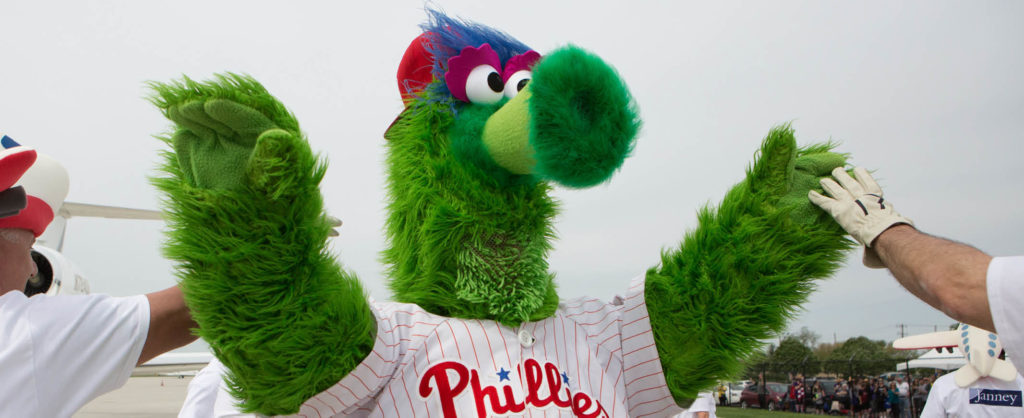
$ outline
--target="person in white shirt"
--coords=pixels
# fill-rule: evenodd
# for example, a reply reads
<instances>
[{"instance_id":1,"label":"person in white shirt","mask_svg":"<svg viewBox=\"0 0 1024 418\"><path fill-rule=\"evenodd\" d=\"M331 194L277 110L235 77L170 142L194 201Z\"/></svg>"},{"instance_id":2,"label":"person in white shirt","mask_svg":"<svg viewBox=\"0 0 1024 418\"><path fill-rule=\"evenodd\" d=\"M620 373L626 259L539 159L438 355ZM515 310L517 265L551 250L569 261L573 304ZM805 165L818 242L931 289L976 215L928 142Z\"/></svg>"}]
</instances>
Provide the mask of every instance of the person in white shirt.
<instances>
[{"instance_id":1,"label":"person in white shirt","mask_svg":"<svg viewBox=\"0 0 1024 418\"><path fill-rule=\"evenodd\" d=\"M67 173L59 163L42 154L16 157L23 164L9 164L7 156L27 151L8 137L2 135L0 155L0 188L5 189L17 180L27 195L27 204L18 214L0 219L0 417L67 417L92 399L125 383L134 367L168 350L182 346L194 340L191 330L196 326L184 304L181 291L176 287L145 295L123 298L100 295L51 297L46 295L26 296L23 291L29 278L37 273L31 253L35 238L42 234L54 216L53 209L62 203L68 187Z\"/></svg>"},{"instance_id":2,"label":"person in white shirt","mask_svg":"<svg viewBox=\"0 0 1024 418\"><path fill-rule=\"evenodd\" d=\"M696 400L683 412L674 416L677 418L716 418L716 407L714 398L712 392L699 392Z\"/></svg>"},{"instance_id":3,"label":"person in white shirt","mask_svg":"<svg viewBox=\"0 0 1024 418\"><path fill-rule=\"evenodd\" d=\"M839 167L831 173L835 180L824 178L821 184L828 197L811 190L808 198L834 217L847 232L865 246L864 265L875 268L888 268L901 285L923 301L961 322L998 333L1003 342L1009 360L1020 370L1024 370L1024 268L1024 256L995 258L971 246L922 233L913 227L912 222L895 211L891 202L882 198L882 190L866 170L858 167L854 169L855 178Z\"/></svg>"},{"instance_id":4,"label":"person in white shirt","mask_svg":"<svg viewBox=\"0 0 1024 418\"><path fill-rule=\"evenodd\" d=\"M187 390L186 398L178 414L178 418L257 418L257 414L249 414L241 412L236 405L238 401L229 393L224 377L228 371L218 359L213 358L207 366L200 370L189 384Z\"/></svg>"},{"instance_id":5,"label":"person in white shirt","mask_svg":"<svg viewBox=\"0 0 1024 418\"><path fill-rule=\"evenodd\" d=\"M897 383L896 387L897 387L900 406L901 411L910 411L909 397L910 393L910 387L909 382L905 381L903 377L897 376L896 379Z\"/></svg>"},{"instance_id":6,"label":"person in white shirt","mask_svg":"<svg viewBox=\"0 0 1024 418\"><path fill-rule=\"evenodd\" d=\"M990 377L982 377L967 387L959 387L954 381L954 373L949 373L936 380L928 396L921 415L922 418L968 417L1024 417L1024 409L1021 402L1024 391L1024 379L1019 373L1014 381L1008 382Z\"/></svg>"}]
</instances>

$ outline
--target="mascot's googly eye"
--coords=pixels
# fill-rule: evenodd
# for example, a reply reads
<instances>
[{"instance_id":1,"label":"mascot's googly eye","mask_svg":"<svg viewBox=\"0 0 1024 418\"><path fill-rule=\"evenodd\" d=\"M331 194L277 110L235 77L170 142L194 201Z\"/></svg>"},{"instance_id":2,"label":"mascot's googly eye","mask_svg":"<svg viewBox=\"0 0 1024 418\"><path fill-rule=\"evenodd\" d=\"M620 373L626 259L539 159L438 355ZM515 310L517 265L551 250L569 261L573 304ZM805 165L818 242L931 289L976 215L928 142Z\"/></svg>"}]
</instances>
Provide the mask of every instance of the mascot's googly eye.
<instances>
[{"instance_id":1,"label":"mascot's googly eye","mask_svg":"<svg viewBox=\"0 0 1024 418\"><path fill-rule=\"evenodd\" d=\"M505 64L503 75L505 96L509 98L515 97L519 91L523 89L532 77L532 68L541 58L540 54L532 50L530 50L512 57Z\"/></svg>"},{"instance_id":2,"label":"mascot's googly eye","mask_svg":"<svg viewBox=\"0 0 1024 418\"><path fill-rule=\"evenodd\" d=\"M465 94L469 102L476 104L491 104L499 102L503 96L503 91L505 86L502 82L502 77L494 67L485 64L478 66L471 71L466 79L465 88Z\"/></svg>"},{"instance_id":3,"label":"mascot's googly eye","mask_svg":"<svg viewBox=\"0 0 1024 418\"><path fill-rule=\"evenodd\" d=\"M530 81L532 74L530 71L524 70L519 70L510 76L504 84L504 96L510 98L514 98Z\"/></svg>"},{"instance_id":4,"label":"mascot's googly eye","mask_svg":"<svg viewBox=\"0 0 1024 418\"><path fill-rule=\"evenodd\" d=\"M496 103L503 97L504 79L500 71L501 65L499 57L489 44L485 43L478 47L465 47L459 54L448 59L448 68L444 75L444 79L449 91L455 99L465 102L480 104Z\"/></svg>"}]
</instances>

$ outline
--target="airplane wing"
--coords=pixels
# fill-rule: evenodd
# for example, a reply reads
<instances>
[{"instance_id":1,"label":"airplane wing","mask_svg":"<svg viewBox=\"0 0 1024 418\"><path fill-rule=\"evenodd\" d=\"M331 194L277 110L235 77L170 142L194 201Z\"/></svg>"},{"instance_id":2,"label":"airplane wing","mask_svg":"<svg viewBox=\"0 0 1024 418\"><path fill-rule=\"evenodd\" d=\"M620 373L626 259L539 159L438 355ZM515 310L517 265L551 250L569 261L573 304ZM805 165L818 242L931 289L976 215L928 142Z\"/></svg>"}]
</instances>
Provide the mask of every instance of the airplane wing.
<instances>
[{"instance_id":1,"label":"airplane wing","mask_svg":"<svg viewBox=\"0 0 1024 418\"><path fill-rule=\"evenodd\" d=\"M98 217L116 219L132 219L155 220L162 220L161 212L155 210L137 209L70 202L64 202L59 211L59 215L66 218L81 217Z\"/></svg>"},{"instance_id":2,"label":"airplane wing","mask_svg":"<svg viewBox=\"0 0 1024 418\"><path fill-rule=\"evenodd\" d=\"M59 215L67 219L75 217L98 217L115 219L162 220L162 212L154 210L137 209L109 206L78 203L65 201L58 212ZM342 225L342 221L336 217L329 216L328 218L332 226L336 228ZM338 230L333 228L328 236L335 237L339 236Z\"/></svg>"},{"instance_id":3,"label":"airplane wing","mask_svg":"<svg viewBox=\"0 0 1024 418\"><path fill-rule=\"evenodd\" d=\"M901 338L893 342L893 348L900 350L908 350L937 348L954 347L958 346L959 340L959 331L946 331L917 335Z\"/></svg>"}]
</instances>

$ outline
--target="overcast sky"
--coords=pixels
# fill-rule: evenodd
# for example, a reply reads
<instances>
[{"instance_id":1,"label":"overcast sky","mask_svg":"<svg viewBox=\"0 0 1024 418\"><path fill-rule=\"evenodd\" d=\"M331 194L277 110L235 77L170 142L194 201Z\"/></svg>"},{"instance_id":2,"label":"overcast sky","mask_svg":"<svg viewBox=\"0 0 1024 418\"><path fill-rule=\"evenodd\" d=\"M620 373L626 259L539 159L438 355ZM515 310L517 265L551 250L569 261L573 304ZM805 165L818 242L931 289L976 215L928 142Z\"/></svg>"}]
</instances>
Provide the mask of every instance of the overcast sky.
<instances>
[{"instance_id":1,"label":"overcast sky","mask_svg":"<svg viewBox=\"0 0 1024 418\"><path fill-rule=\"evenodd\" d=\"M742 175L764 135L774 125L792 121L799 143L838 140L856 163L875 170L888 200L925 231L967 242L995 255L1024 254L1023 187L1019 181L1024 137L1024 2L737 2L553 1L484 2L438 1L447 12L505 30L543 54L570 42L591 50L617 68L637 100L645 123L634 153L608 184L585 190L557 190L563 205L557 224L559 237L550 258L563 298L594 296L606 299L625 290L629 279L657 263L661 249L677 245L702 205L717 202ZM152 138L170 125L145 99L147 80L167 81L185 75L201 80L224 70L252 74L297 115L314 149L331 160L322 188L329 211L346 222L332 245L347 268L356 271L373 297L388 299L379 253L383 245L384 200L383 131L402 108L394 78L399 59L425 17L422 1L339 2L81 1L56 3L20 1L0 3L0 130L62 161L71 173L70 201L155 209L160 198L146 178L154 173L162 143ZM908 333L927 332L954 322L905 292L886 272L861 267L858 251L834 278L822 282L790 329L807 326L828 341L862 335L875 339L894 340L898 324L908 324ZM160 257L161 223L152 221L117 221L81 218L70 221L65 252L88 276L94 291L122 295L153 291L174 284L171 264Z\"/></svg>"}]
</instances>

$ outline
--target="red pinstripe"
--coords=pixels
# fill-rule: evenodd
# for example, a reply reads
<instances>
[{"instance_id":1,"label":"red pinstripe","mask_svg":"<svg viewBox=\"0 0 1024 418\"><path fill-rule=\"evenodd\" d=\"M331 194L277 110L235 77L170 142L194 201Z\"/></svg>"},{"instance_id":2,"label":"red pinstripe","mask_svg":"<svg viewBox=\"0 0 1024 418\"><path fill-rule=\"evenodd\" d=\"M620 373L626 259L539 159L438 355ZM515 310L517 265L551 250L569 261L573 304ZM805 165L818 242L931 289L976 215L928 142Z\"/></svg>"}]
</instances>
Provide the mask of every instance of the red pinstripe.
<instances>
[{"instance_id":1,"label":"red pinstripe","mask_svg":"<svg viewBox=\"0 0 1024 418\"><path fill-rule=\"evenodd\" d=\"M585 305L589 302L597 300L595 301L601 302L596 298L581 298L571 303L565 303L565 309L574 308L579 307Z\"/></svg>"},{"instance_id":2,"label":"red pinstripe","mask_svg":"<svg viewBox=\"0 0 1024 418\"><path fill-rule=\"evenodd\" d=\"M613 388L618 387L618 379L623 379L623 369L618 367L618 377L615 378L615 383L611 384L612 401L614 401L614 405L618 405L618 391ZM616 411L612 410L610 415L614 416Z\"/></svg>"},{"instance_id":3,"label":"red pinstripe","mask_svg":"<svg viewBox=\"0 0 1024 418\"><path fill-rule=\"evenodd\" d=\"M372 374L379 379L384 379L384 377L380 375L364 362L359 364L359 366L364 366Z\"/></svg>"},{"instance_id":4,"label":"red pinstripe","mask_svg":"<svg viewBox=\"0 0 1024 418\"><path fill-rule=\"evenodd\" d=\"M328 407L332 412L332 416L338 413L337 412L330 404L329 404L325 402L321 399L315 399L318 401ZM319 416L320 414L319 408L314 407L314 408L317 412Z\"/></svg>"},{"instance_id":5,"label":"red pinstripe","mask_svg":"<svg viewBox=\"0 0 1024 418\"><path fill-rule=\"evenodd\" d=\"M588 311L578 312L573 314L565 315L566 318L570 318L576 316L595 313L604 310L603 306L597 309L592 311Z\"/></svg>"},{"instance_id":6,"label":"red pinstripe","mask_svg":"<svg viewBox=\"0 0 1024 418\"><path fill-rule=\"evenodd\" d=\"M534 326L531 334L537 341L536 332L537 328L540 324L538 322L534 322ZM536 357L536 349L535 351L536 344L536 340L534 345L531 345L531 357Z\"/></svg>"},{"instance_id":7,"label":"red pinstripe","mask_svg":"<svg viewBox=\"0 0 1024 418\"><path fill-rule=\"evenodd\" d=\"M640 336L650 333L652 333L652 330L648 329L648 330L635 334L629 337L624 338L622 341L623 342L627 341L630 339Z\"/></svg>"},{"instance_id":8,"label":"red pinstripe","mask_svg":"<svg viewBox=\"0 0 1024 418\"><path fill-rule=\"evenodd\" d=\"M565 349L565 344L559 345L558 340L558 333L555 322L552 320L552 331L554 342L554 347L556 359L556 364L564 364L559 356L559 348L561 345L563 353ZM562 328L563 341L564 339L564 322ZM561 316L557 318L561 321ZM565 357L568 357L567 353L565 353Z\"/></svg>"},{"instance_id":9,"label":"red pinstripe","mask_svg":"<svg viewBox=\"0 0 1024 418\"><path fill-rule=\"evenodd\" d=\"M579 386L579 390L583 390L582 380L582 375L580 372L579 362L580 358L579 351L579 346L577 343L578 329L574 322L573 324L573 333L574 341L573 345L575 350L575 355L577 371L577 380L581 382ZM591 386L589 377L588 375L587 383L588 389ZM587 350L588 355L589 357L590 350Z\"/></svg>"},{"instance_id":10,"label":"red pinstripe","mask_svg":"<svg viewBox=\"0 0 1024 418\"><path fill-rule=\"evenodd\" d=\"M419 325L436 326L440 324L436 323L430 323L419 321L416 322L412 324L395 324L392 329L393 330L399 328L413 328Z\"/></svg>"},{"instance_id":11,"label":"red pinstripe","mask_svg":"<svg viewBox=\"0 0 1024 418\"><path fill-rule=\"evenodd\" d=\"M623 357L631 355L636 353L644 349L651 347L655 345L656 344L652 343L648 345L637 349L623 355Z\"/></svg>"},{"instance_id":12,"label":"red pinstripe","mask_svg":"<svg viewBox=\"0 0 1024 418\"><path fill-rule=\"evenodd\" d=\"M639 381L645 378L652 376L660 375L662 373L660 372L654 372L656 373L651 373L643 376L637 377L626 383L627 388L628 387L634 383Z\"/></svg>"},{"instance_id":13,"label":"red pinstripe","mask_svg":"<svg viewBox=\"0 0 1024 418\"><path fill-rule=\"evenodd\" d=\"M493 349L490 342L487 332L480 320L476 320L476 321L480 327L484 334L485 339L488 343L489 353L490 357L491 357L493 369L496 370L497 366L494 360L494 356L490 354L493 354Z\"/></svg>"},{"instance_id":14,"label":"red pinstripe","mask_svg":"<svg viewBox=\"0 0 1024 418\"><path fill-rule=\"evenodd\" d=\"M544 350L544 356L546 360L548 357L547 351L546 348L547 342L547 338L546 337L545 342L543 346ZM541 323L543 324L544 334L545 337L547 336L547 330L546 323L547 325L547 320L545 320Z\"/></svg>"},{"instance_id":15,"label":"red pinstripe","mask_svg":"<svg viewBox=\"0 0 1024 418\"><path fill-rule=\"evenodd\" d=\"M589 326L598 324L604 321L609 316L616 311L609 310L600 320L592 323L586 323L578 322L580 325ZM615 322L616 321L611 321L609 325Z\"/></svg>"},{"instance_id":16,"label":"red pinstripe","mask_svg":"<svg viewBox=\"0 0 1024 418\"><path fill-rule=\"evenodd\" d=\"M414 418L417 416L415 407L413 407L411 397L408 391L408 386L404 375L405 373L403 369L400 375L402 382L402 386L405 391L410 408L413 412Z\"/></svg>"},{"instance_id":17,"label":"red pinstripe","mask_svg":"<svg viewBox=\"0 0 1024 418\"><path fill-rule=\"evenodd\" d=\"M350 373L349 375L353 376L365 387L368 392L371 390L359 376L358 373Z\"/></svg>"},{"instance_id":18,"label":"red pinstripe","mask_svg":"<svg viewBox=\"0 0 1024 418\"><path fill-rule=\"evenodd\" d=\"M347 390L351 393L354 398L358 399L358 396L347 386L339 382L338 384L337 382L337 386L341 386L343 388Z\"/></svg>"},{"instance_id":19,"label":"red pinstripe","mask_svg":"<svg viewBox=\"0 0 1024 418\"><path fill-rule=\"evenodd\" d=\"M435 336L437 339L437 347L440 349L442 358L447 358L443 348L444 345L441 340L436 328L433 331Z\"/></svg>"},{"instance_id":20,"label":"red pinstripe","mask_svg":"<svg viewBox=\"0 0 1024 418\"><path fill-rule=\"evenodd\" d=\"M647 391L652 390L660 389L666 387L665 385L661 385L657 386L654 386L650 387L634 392L630 395L628 396L627 400L632 400L636 395ZM629 383L627 383L628 387Z\"/></svg>"},{"instance_id":21,"label":"red pinstripe","mask_svg":"<svg viewBox=\"0 0 1024 418\"><path fill-rule=\"evenodd\" d=\"M396 415L396 416L401 417L401 415L398 409L396 400L395 399L392 392L391 385L388 385L388 391L392 401L392 405L395 411ZM378 405L379 407L379 402Z\"/></svg>"},{"instance_id":22,"label":"red pinstripe","mask_svg":"<svg viewBox=\"0 0 1024 418\"><path fill-rule=\"evenodd\" d=\"M475 345L474 338L472 338L472 333L469 331L468 326L465 321L461 321L466 329L468 337L469 336L470 336L469 340L471 341L477 368L478 369L480 368L480 364Z\"/></svg>"},{"instance_id":23,"label":"red pinstripe","mask_svg":"<svg viewBox=\"0 0 1024 418\"><path fill-rule=\"evenodd\" d=\"M462 360L462 356L458 341L459 339L455 334L455 333L451 325L450 320L446 321L445 322L445 323L449 328L452 335L452 339L454 340L460 360Z\"/></svg>"},{"instance_id":24,"label":"red pinstripe","mask_svg":"<svg viewBox=\"0 0 1024 418\"><path fill-rule=\"evenodd\" d=\"M512 369L512 362L510 356L506 339L505 339L503 330L501 329L499 324L495 321L496 326L498 326L498 332L499 336L501 336L505 350L505 353L507 358L508 364L510 369Z\"/></svg>"},{"instance_id":25,"label":"red pinstripe","mask_svg":"<svg viewBox=\"0 0 1024 418\"><path fill-rule=\"evenodd\" d=\"M667 409L673 405L674 404L669 404L660 409L660 410L638 416L638 418L640 417L653 416ZM664 401L666 399L671 397L672 396L667 396L657 400L653 400L641 403L637 405L637 406L649 403L656 402Z\"/></svg>"},{"instance_id":26,"label":"red pinstripe","mask_svg":"<svg viewBox=\"0 0 1024 418\"><path fill-rule=\"evenodd\" d=\"M642 304L639 304L630 308L624 310L623 313L627 313L635 309L637 309L641 307L643 307L646 305L641 303Z\"/></svg>"},{"instance_id":27,"label":"red pinstripe","mask_svg":"<svg viewBox=\"0 0 1024 418\"><path fill-rule=\"evenodd\" d=\"M330 389L329 389L325 391L325 392L333 397L341 404L343 408L347 408L348 405L339 397L331 392L330 393Z\"/></svg>"},{"instance_id":28,"label":"red pinstripe","mask_svg":"<svg viewBox=\"0 0 1024 418\"><path fill-rule=\"evenodd\" d=\"M636 367L653 361L657 361L661 359L658 358L652 358L652 359L641 362L633 365L625 369L626 372Z\"/></svg>"}]
</instances>

